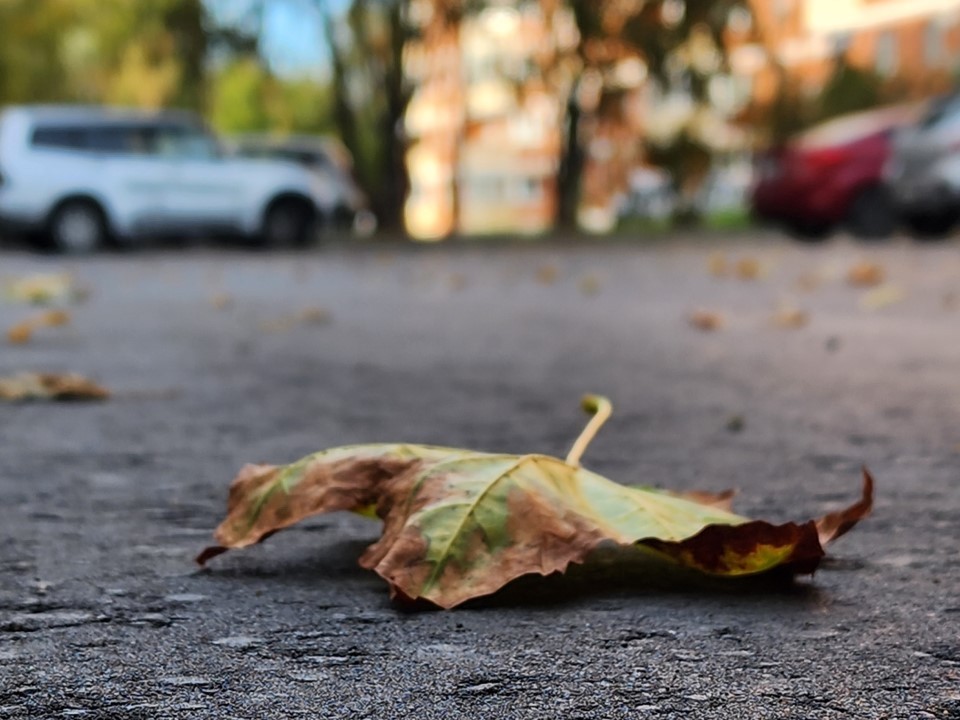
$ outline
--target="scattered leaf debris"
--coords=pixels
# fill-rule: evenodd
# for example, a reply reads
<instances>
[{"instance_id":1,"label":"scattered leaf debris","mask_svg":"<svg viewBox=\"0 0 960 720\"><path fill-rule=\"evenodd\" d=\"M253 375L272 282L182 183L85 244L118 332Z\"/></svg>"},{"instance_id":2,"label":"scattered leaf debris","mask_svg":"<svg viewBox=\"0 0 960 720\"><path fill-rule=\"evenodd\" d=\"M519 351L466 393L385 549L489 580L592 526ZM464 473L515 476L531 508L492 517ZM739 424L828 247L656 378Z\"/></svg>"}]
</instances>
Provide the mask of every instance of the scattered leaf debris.
<instances>
[{"instance_id":1,"label":"scattered leaf debris","mask_svg":"<svg viewBox=\"0 0 960 720\"><path fill-rule=\"evenodd\" d=\"M884 282L886 278L884 267L877 263L868 261L860 261L849 268L846 278L849 284L856 287L872 287L877 286Z\"/></svg>"},{"instance_id":2,"label":"scattered leaf debris","mask_svg":"<svg viewBox=\"0 0 960 720\"><path fill-rule=\"evenodd\" d=\"M719 313L702 309L692 312L688 318L689 323L695 328L704 331L715 331L723 328L725 324L725 318Z\"/></svg>"},{"instance_id":3,"label":"scattered leaf debris","mask_svg":"<svg viewBox=\"0 0 960 720\"><path fill-rule=\"evenodd\" d=\"M553 285L557 280L559 276L559 269L557 265L552 263L546 263L537 268L535 277L538 283L544 285Z\"/></svg>"},{"instance_id":4,"label":"scattered leaf debris","mask_svg":"<svg viewBox=\"0 0 960 720\"><path fill-rule=\"evenodd\" d=\"M873 311L882 309L898 303L904 299L905 295L901 288L893 284L887 283L866 292L860 297L859 304L862 310Z\"/></svg>"},{"instance_id":5,"label":"scattered leaf debris","mask_svg":"<svg viewBox=\"0 0 960 720\"><path fill-rule=\"evenodd\" d=\"M70 273L38 273L25 276L9 282L5 285L5 295L10 299L16 302L38 305L46 305L58 303L78 302L84 300L88 294L87 290L78 285Z\"/></svg>"},{"instance_id":6,"label":"scattered leaf debris","mask_svg":"<svg viewBox=\"0 0 960 720\"><path fill-rule=\"evenodd\" d=\"M605 398L587 396L583 407L594 415L564 460L537 454L523 455L493 454L453 448L404 444L358 445L321 451L286 466L246 465L231 484L226 517L215 532L216 545L206 548L196 559L201 565L229 549L248 547L308 517L341 509L382 519L382 536L363 553L359 563L387 580L393 598L407 602L423 600L445 609L493 592L522 575L562 573L572 563L582 563L598 545L636 546L708 574L738 578L778 569L801 574L812 573L824 555L824 547L871 513L874 481L864 468L862 497L853 505L815 521L777 525L736 515L728 510L730 494L673 493L656 489L621 485L582 468L580 459L593 436L612 411Z\"/></svg>"},{"instance_id":7,"label":"scattered leaf debris","mask_svg":"<svg viewBox=\"0 0 960 720\"><path fill-rule=\"evenodd\" d=\"M723 253L712 253L708 259L708 272L715 277L723 277L727 275L729 271L727 258Z\"/></svg>"},{"instance_id":8,"label":"scattered leaf debris","mask_svg":"<svg viewBox=\"0 0 960 720\"><path fill-rule=\"evenodd\" d=\"M330 311L325 308L319 307L308 307L301 312L300 319L301 323L320 325L330 323L333 319Z\"/></svg>"},{"instance_id":9,"label":"scattered leaf debris","mask_svg":"<svg viewBox=\"0 0 960 720\"><path fill-rule=\"evenodd\" d=\"M71 319L70 313L65 310L55 309L46 311L22 321L10 327L7 332L7 340L12 344L25 344L31 340L35 330L45 327L61 327L70 323Z\"/></svg>"},{"instance_id":10,"label":"scattered leaf debris","mask_svg":"<svg viewBox=\"0 0 960 720\"><path fill-rule=\"evenodd\" d=\"M786 329L800 329L807 326L810 321L808 313L798 308L789 306L784 306L777 310L772 319L773 324L778 327Z\"/></svg>"},{"instance_id":11,"label":"scattered leaf debris","mask_svg":"<svg viewBox=\"0 0 960 720\"><path fill-rule=\"evenodd\" d=\"M213 308L217 310L226 310L232 308L234 304L234 300L232 296L227 293L215 293L210 299L210 303Z\"/></svg>"},{"instance_id":12,"label":"scattered leaf debris","mask_svg":"<svg viewBox=\"0 0 960 720\"><path fill-rule=\"evenodd\" d=\"M749 257L739 259L736 263L734 268L736 276L742 280L755 280L761 277L763 270L761 263L755 258Z\"/></svg>"},{"instance_id":13,"label":"scattered leaf debris","mask_svg":"<svg viewBox=\"0 0 960 720\"><path fill-rule=\"evenodd\" d=\"M110 394L106 389L82 375L71 373L47 373L25 372L6 377L0 377L0 400L17 402L39 400L68 401L97 401L106 400Z\"/></svg>"},{"instance_id":14,"label":"scattered leaf debris","mask_svg":"<svg viewBox=\"0 0 960 720\"><path fill-rule=\"evenodd\" d=\"M601 288L601 282L599 277L596 274L590 273L581 278L578 285L581 294L585 296L592 296L598 294Z\"/></svg>"}]
</instances>

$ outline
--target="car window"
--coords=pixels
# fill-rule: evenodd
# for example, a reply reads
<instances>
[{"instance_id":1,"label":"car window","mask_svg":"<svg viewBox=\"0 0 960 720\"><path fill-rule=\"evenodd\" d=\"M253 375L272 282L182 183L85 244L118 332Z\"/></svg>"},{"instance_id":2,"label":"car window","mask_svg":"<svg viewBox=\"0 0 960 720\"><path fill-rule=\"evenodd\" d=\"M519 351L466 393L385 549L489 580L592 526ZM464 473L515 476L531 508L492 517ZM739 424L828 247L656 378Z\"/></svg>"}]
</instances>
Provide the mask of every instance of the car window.
<instances>
[{"instance_id":1,"label":"car window","mask_svg":"<svg viewBox=\"0 0 960 720\"><path fill-rule=\"evenodd\" d=\"M31 144L36 147L70 149L83 149L85 145L84 131L79 127L63 126L39 126L34 129L31 139Z\"/></svg>"},{"instance_id":2,"label":"car window","mask_svg":"<svg viewBox=\"0 0 960 720\"><path fill-rule=\"evenodd\" d=\"M159 128L156 139L156 152L165 157L184 159L211 159L221 156L221 150L216 139L199 128L180 126L168 126Z\"/></svg>"},{"instance_id":3,"label":"car window","mask_svg":"<svg viewBox=\"0 0 960 720\"><path fill-rule=\"evenodd\" d=\"M133 148L131 146L130 133L136 129L115 125L104 125L87 128L84 133L85 148L96 152L123 153L131 152Z\"/></svg>"},{"instance_id":4,"label":"car window","mask_svg":"<svg viewBox=\"0 0 960 720\"><path fill-rule=\"evenodd\" d=\"M926 130L942 126L948 123L955 122L960 112L960 97L948 97L934 103L930 109L921 121L919 126L922 130Z\"/></svg>"}]
</instances>

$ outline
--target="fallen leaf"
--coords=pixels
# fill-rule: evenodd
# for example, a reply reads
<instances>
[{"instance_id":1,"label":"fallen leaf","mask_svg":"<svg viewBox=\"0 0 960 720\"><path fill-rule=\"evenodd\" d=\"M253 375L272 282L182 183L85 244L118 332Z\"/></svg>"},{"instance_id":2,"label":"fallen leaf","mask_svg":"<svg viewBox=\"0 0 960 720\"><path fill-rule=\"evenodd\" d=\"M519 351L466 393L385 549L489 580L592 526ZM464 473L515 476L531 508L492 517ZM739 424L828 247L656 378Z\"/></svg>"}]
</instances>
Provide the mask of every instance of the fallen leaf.
<instances>
[{"instance_id":1,"label":"fallen leaf","mask_svg":"<svg viewBox=\"0 0 960 720\"><path fill-rule=\"evenodd\" d=\"M219 310L225 310L231 308L234 303L233 297L226 293L217 293L210 298L210 302L213 308Z\"/></svg>"},{"instance_id":2,"label":"fallen leaf","mask_svg":"<svg viewBox=\"0 0 960 720\"><path fill-rule=\"evenodd\" d=\"M601 283L599 277L594 274L587 274L579 282L579 289L581 293L586 296L592 296L598 294L601 287Z\"/></svg>"},{"instance_id":3,"label":"fallen leaf","mask_svg":"<svg viewBox=\"0 0 960 720\"><path fill-rule=\"evenodd\" d=\"M742 280L754 280L759 278L762 273L762 267L760 262L754 258L741 258L735 265L735 275Z\"/></svg>"},{"instance_id":4,"label":"fallen leaf","mask_svg":"<svg viewBox=\"0 0 960 720\"><path fill-rule=\"evenodd\" d=\"M467 278L463 273L457 272L450 275L449 286L451 291L456 292L464 290L468 286Z\"/></svg>"},{"instance_id":5,"label":"fallen leaf","mask_svg":"<svg viewBox=\"0 0 960 720\"><path fill-rule=\"evenodd\" d=\"M18 302L41 305L59 302L69 302L83 300L86 296L86 291L78 286L71 275L66 273L43 273L25 276L8 283L5 288L5 294L11 299Z\"/></svg>"},{"instance_id":6,"label":"fallen leaf","mask_svg":"<svg viewBox=\"0 0 960 720\"><path fill-rule=\"evenodd\" d=\"M891 284L885 284L864 293L859 300L859 305L861 309L871 311L879 310L898 303L902 301L904 297L904 293L898 286Z\"/></svg>"},{"instance_id":7,"label":"fallen leaf","mask_svg":"<svg viewBox=\"0 0 960 720\"><path fill-rule=\"evenodd\" d=\"M10 344L26 344L31 340L33 333L34 326L29 321L25 321L16 324L8 329L7 334L7 339Z\"/></svg>"},{"instance_id":8,"label":"fallen leaf","mask_svg":"<svg viewBox=\"0 0 960 720\"><path fill-rule=\"evenodd\" d=\"M809 325L809 316L805 311L792 307L781 307L774 315L772 319L773 324L780 328L789 329L799 329Z\"/></svg>"},{"instance_id":9,"label":"fallen leaf","mask_svg":"<svg viewBox=\"0 0 960 720\"><path fill-rule=\"evenodd\" d=\"M332 321L332 316L329 310L319 307L311 307L303 310L300 315L300 322L308 324L326 324Z\"/></svg>"},{"instance_id":10,"label":"fallen leaf","mask_svg":"<svg viewBox=\"0 0 960 720\"><path fill-rule=\"evenodd\" d=\"M822 274L814 272L810 272L800 275L795 282L795 287L800 290L806 292L811 292L817 289L824 281Z\"/></svg>"},{"instance_id":11,"label":"fallen leaf","mask_svg":"<svg viewBox=\"0 0 960 720\"><path fill-rule=\"evenodd\" d=\"M26 372L0 379L0 400L11 401L46 400L72 401L89 400L106 400L109 396L109 391L83 376L75 374L39 373Z\"/></svg>"},{"instance_id":12,"label":"fallen leaf","mask_svg":"<svg viewBox=\"0 0 960 720\"><path fill-rule=\"evenodd\" d=\"M708 259L708 272L715 277L722 277L727 275L729 270L726 256L720 253L712 253Z\"/></svg>"},{"instance_id":13,"label":"fallen leaf","mask_svg":"<svg viewBox=\"0 0 960 720\"><path fill-rule=\"evenodd\" d=\"M559 269L555 264L547 263L539 267L536 272L536 279L538 283L545 285L553 285L559 277Z\"/></svg>"},{"instance_id":14,"label":"fallen leaf","mask_svg":"<svg viewBox=\"0 0 960 720\"><path fill-rule=\"evenodd\" d=\"M251 546L311 515L342 510L369 515L373 511L383 522L382 536L363 553L359 564L385 578L395 599L428 601L445 609L494 592L521 575L561 573L572 563L581 563L601 544L642 547L714 576L745 576L780 568L797 573L811 573L824 555L823 544L838 537L871 511L873 480L865 470L861 501L819 521L776 525L735 515L725 508L729 495L676 495L665 491L621 485L580 467L580 457L595 432L610 413L609 401L589 396L583 405L595 414L565 460L537 454L523 455L491 454L453 448L402 444L360 445L324 450L287 466L245 465L230 487L227 516L214 533L217 545L206 548L196 559L201 565L228 549Z\"/></svg>"},{"instance_id":15,"label":"fallen leaf","mask_svg":"<svg viewBox=\"0 0 960 720\"><path fill-rule=\"evenodd\" d=\"M885 279L886 275L883 267L877 263L866 261L861 261L851 266L847 273L847 282L851 285L858 287L870 287L880 285Z\"/></svg>"},{"instance_id":16,"label":"fallen leaf","mask_svg":"<svg viewBox=\"0 0 960 720\"><path fill-rule=\"evenodd\" d=\"M64 326L70 323L71 319L70 313L64 310L49 310L38 317L36 321L37 325L49 327L59 327Z\"/></svg>"},{"instance_id":17,"label":"fallen leaf","mask_svg":"<svg viewBox=\"0 0 960 720\"><path fill-rule=\"evenodd\" d=\"M724 317L720 314L712 311L702 310L692 312L688 319L689 323L694 327L703 331L714 331L722 328L725 323Z\"/></svg>"},{"instance_id":18,"label":"fallen leaf","mask_svg":"<svg viewBox=\"0 0 960 720\"><path fill-rule=\"evenodd\" d=\"M71 318L69 313L64 310L50 310L20 322L8 329L7 338L11 344L24 344L30 341L35 330L42 327L59 327L69 324Z\"/></svg>"}]
</instances>

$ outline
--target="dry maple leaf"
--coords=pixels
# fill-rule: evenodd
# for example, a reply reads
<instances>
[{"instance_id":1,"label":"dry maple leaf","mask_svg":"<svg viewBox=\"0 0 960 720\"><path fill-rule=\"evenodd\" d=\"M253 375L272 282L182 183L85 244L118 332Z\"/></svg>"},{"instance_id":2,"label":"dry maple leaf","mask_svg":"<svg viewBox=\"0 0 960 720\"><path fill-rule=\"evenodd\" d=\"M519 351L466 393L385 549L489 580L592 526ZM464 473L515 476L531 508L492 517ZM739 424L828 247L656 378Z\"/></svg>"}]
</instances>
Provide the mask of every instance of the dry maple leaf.
<instances>
[{"instance_id":1,"label":"dry maple leaf","mask_svg":"<svg viewBox=\"0 0 960 720\"><path fill-rule=\"evenodd\" d=\"M71 373L62 374L52 373L33 373L27 372L0 379L0 400L10 401L55 400L61 401L104 400L109 397L109 391L83 376Z\"/></svg>"},{"instance_id":2,"label":"dry maple leaf","mask_svg":"<svg viewBox=\"0 0 960 720\"><path fill-rule=\"evenodd\" d=\"M823 544L839 536L871 511L873 482L866 471L862 501L817 523L775 525L735 515L727 509L728 495L675 495L662 490L623 486L582 468L578 461L593 435L610 413L610 403L603 398L587 397L584 406L595 414L565 460L537 454L523 456L474 452L461 449L405 444L361 445L324 450L287 466L245 465L230 487L227 516L214 533L218 545L207 548L196 558L200 565L230 548L248 547L307 517L324 512L346 510L368 515L373 512L384 521L382 536L363 553L359 563L387 580L392 596L405 600L423 599L445 609L494 592L521 575L563 572L570 564L583 562L600 544L637 545L707 573L729 576L750 575L777 568L811 573L824 554Z\"/></svg>"}]
</instances>

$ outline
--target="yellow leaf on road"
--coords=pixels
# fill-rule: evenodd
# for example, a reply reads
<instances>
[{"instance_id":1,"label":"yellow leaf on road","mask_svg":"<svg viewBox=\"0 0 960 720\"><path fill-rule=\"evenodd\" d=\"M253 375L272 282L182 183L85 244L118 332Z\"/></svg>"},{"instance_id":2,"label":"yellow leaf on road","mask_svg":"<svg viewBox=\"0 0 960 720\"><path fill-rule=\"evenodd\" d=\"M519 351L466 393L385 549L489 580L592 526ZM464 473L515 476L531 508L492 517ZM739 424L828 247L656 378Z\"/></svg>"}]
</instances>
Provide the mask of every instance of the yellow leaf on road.
<instances>
[{"instance_id":1,"label":"yellow leaf on road","mask_svg":"<svg viewBox=\"0 0 960 720\"><path fill-rule=\"evenodd\" d=\"M901 302L904 299L905 295L901 288L892 284L886 284L866 292L860 297L859 304L861 309L872 311L879 310Z\"/></svg>"}]
</instances>

